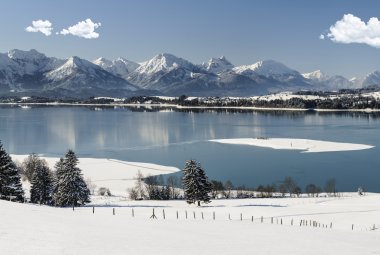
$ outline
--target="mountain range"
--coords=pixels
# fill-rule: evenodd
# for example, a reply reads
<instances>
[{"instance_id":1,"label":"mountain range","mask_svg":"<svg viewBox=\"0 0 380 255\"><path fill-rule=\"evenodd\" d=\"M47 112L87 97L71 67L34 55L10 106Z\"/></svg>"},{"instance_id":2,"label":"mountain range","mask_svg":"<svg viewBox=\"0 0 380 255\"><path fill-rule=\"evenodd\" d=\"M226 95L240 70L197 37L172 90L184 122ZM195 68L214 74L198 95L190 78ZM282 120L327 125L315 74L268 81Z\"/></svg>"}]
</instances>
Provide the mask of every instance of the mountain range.
<instances>
[{"instance_id":1,"label":"mountain range","mask_svg":"<svg viewBox=\"0 0 380 255\"><path fill-rule=\"evenodd\" d=\"M140 95L163 95L178 96L183 94L194 96L245 96L260 95L283 91L312 90L326 90L353 89L380 84L380 71L373 72L364 77L348 79L338 75L328 75L319 70L303 74L279 62L272 60L260 61L251 65L235 66L223 56L219 58L212 58L207 62L200 64L194 64L187 60L167 53L158 54L151 59L141 63L136 63L121 57L114 60L100 58L90 61L74 56L67 59L60 59L47 56L35 50L26 51L14 49L6 53L0 53L0 96L16 95L25 96L36 96L84 98L94 96L111 96L126 97Z\"/></svg>"}]
</instances>

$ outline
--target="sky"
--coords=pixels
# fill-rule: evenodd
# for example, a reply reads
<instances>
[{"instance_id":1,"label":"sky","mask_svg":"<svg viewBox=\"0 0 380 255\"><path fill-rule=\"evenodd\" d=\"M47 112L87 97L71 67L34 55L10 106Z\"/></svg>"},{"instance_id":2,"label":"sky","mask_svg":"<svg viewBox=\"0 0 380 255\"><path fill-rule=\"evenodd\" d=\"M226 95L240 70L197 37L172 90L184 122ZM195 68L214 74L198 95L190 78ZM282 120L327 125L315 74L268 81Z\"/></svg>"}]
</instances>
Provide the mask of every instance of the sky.
<instances>
[{"instance_id":1,"label":"sky","mask_svg":"<svg viewBox=\"0 0 380 255\"><path fill-rule=\"evenodd\" d=\"M320 69L326 73L343 75L347 77L362 76L375 70L380 70L380 23L375 22L380 15L380 1L370 0L353 1L349 0L276 0L134 0L97 0L87 1L71 0L59 1L37 0L5 0L0 2L1 13L0 18L0 52L4 53L11 49L35 49L49 56L66 58L74 55L91 60L101 57L112 59L122 57L138 62L147 60L159 53L168 52L198 64L223 55L235 65L252 64L260 60L273 59L301 72L308 72Z\"/></svg>"}]
</instances>

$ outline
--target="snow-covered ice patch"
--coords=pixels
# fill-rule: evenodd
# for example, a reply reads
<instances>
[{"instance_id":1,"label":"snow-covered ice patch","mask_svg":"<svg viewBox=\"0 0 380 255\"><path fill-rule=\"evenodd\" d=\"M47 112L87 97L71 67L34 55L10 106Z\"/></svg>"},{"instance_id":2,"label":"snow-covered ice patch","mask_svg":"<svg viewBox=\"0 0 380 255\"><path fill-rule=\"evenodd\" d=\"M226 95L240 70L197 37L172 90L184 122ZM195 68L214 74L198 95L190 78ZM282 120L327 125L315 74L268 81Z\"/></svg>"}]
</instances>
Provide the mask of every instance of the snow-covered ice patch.
<instances>
[{"instance_id":1,"label":"snow-covered ice patch","mask_svg":"<svg viewBox=\"0 0 380 255\"><path fill-rule=\"evenodd\" d=\"M303 152L315 153L316 152L330 152L347 151L351 151L369 149L373 148L375 146L363 144L345 143L316 140L306 139L284 138L241 138L239 139L223 139L209 140L212 142L222 143L226 144L243 145L248 145L252 146L265 147L274 149L293 150L300 150Z\"/></svg>"}]
</instances>

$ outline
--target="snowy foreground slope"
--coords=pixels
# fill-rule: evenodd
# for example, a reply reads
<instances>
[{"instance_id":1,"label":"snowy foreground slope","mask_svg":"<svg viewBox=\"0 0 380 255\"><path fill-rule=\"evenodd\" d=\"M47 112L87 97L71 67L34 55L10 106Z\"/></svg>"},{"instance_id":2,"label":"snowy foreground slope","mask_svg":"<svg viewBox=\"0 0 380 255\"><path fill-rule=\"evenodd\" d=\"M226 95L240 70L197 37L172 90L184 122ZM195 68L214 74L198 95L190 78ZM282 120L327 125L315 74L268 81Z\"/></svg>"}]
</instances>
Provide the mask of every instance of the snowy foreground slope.
<instances>
[{"instance_id":1,"label":"snowy foreground slope","mask_svg":"<svg viewBox=\"0 0 380 255\"><path fill-rule=\"evenodd\" d=\"M103 206L96 206L94 215L91 206L78 208L73 211L69 208L57 208L0 201L0 254L24 255L29 254L182 254L313 254L319 255L328 254L380 254L380 194L370 194L360 197L355 194L347 194L342 198L305 198L222 200L213 201L207 206L199 208L187 205L184 201L120 201L107 202L99 198L93 198L96 204L103 204ZM315 221L329 228L305 226L300 226L300 219ZM158 219L149 219L154 208ZM165 219L163 219L163 210L165 210ZM216 220L212 220L214 211ZM178 210L179 219L175 218ZM187 210L188 219L184 218ZM374 223L376 230L371 230ZM264 216L263 224L260 216ZM231 220L227 219L230 213ZM291 225L292 218L295 224ZM332 221L333 227L329 229Z\"/></svg>"}]
</instances>

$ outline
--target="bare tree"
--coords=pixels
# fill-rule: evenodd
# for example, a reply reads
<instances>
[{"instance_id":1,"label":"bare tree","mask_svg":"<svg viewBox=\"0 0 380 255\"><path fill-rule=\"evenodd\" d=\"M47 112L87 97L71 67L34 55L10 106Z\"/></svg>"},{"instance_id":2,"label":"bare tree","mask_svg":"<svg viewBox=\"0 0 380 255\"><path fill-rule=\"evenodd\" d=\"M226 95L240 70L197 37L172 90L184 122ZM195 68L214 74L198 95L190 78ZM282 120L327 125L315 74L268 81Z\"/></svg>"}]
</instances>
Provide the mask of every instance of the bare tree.
<instances>
[{"instance_id":1,"label":"bare tree","mask_svg":"<svg viewBox=\"0 0 380 255\"><path fill-rule=\"evenodd\" d=\"M178 178L175 176L169 176L169 178L167 180L167 185L169 186L170 190L170 198L173 199L178 199L179 197L179 192L177 188L178 186Z\"/></svg>"},{"instance_id":2,"label":"bare tree","mask_svg":"<svg viewBox=\"0 0 380 255\"><path fill-rule=\"evenodd\" d=\"M227 180L224 186L225 190L224 188L224 196L227 198L231 198L231 192L234 187L231 181L229 180Z\"/></svg>"},{"instance_id":3,"label":"bare tree","mask_svg":"<svg viewBox=\"0 0 380 255\"><path fill-rule=\"evenodd\" d=\"M317 186L314 184L307 184L305 188L305 192L308 193L309 196L314 197L318 197L319 193L321 192L321 188Z\"/></svg>"},{"instance_id":4,"label":"bare tree","mask_svg":"<svg viewBox=\"0 0 380 255\"><path fill-rule=\"evenodd\" d=\"M22 172L26 177L29 181L31 181L34 173L37 168L47 167L48 169L48 165L46 161L46 160L40 158L37 154L33 153L32 153L25 159L24 160L21 165L21 169L20 172Z\"/></svg>"},{"instance_id":5,"label":"bare tree","mask_svg":"<svg viewBox=\"0 0 380 255\"><path fill-rule=\"evenodd\" d=\"M331 195L336 196L336 182L335 178L331 178L326 181L325 188L325 192Z\"/></svg>"},{"instance_id":6,"label":"bare tree","mask_svg":"<svg viewBox=\"0 0 380 255\"><path fill-rule=\"evenodd\" d=\"M138 193L137 199L142 199L146 198L146 194L144 184L144 177L140 170L139 170L136 176L135 191L136 189L137 195Z\"/></svg>"},{"instance_id":7,"label":"bare tree","mask_svg":"<svg viewBox=\"0 0 380 255\"><path fill-rule=\"evenodd\" d=\"M95 194L95 190L97 186L96 184L92 182L91 177L90 179L89 177L85 179L85 182L90 191L90 192L93 196Z\"/></svg>"}]
</instances>

